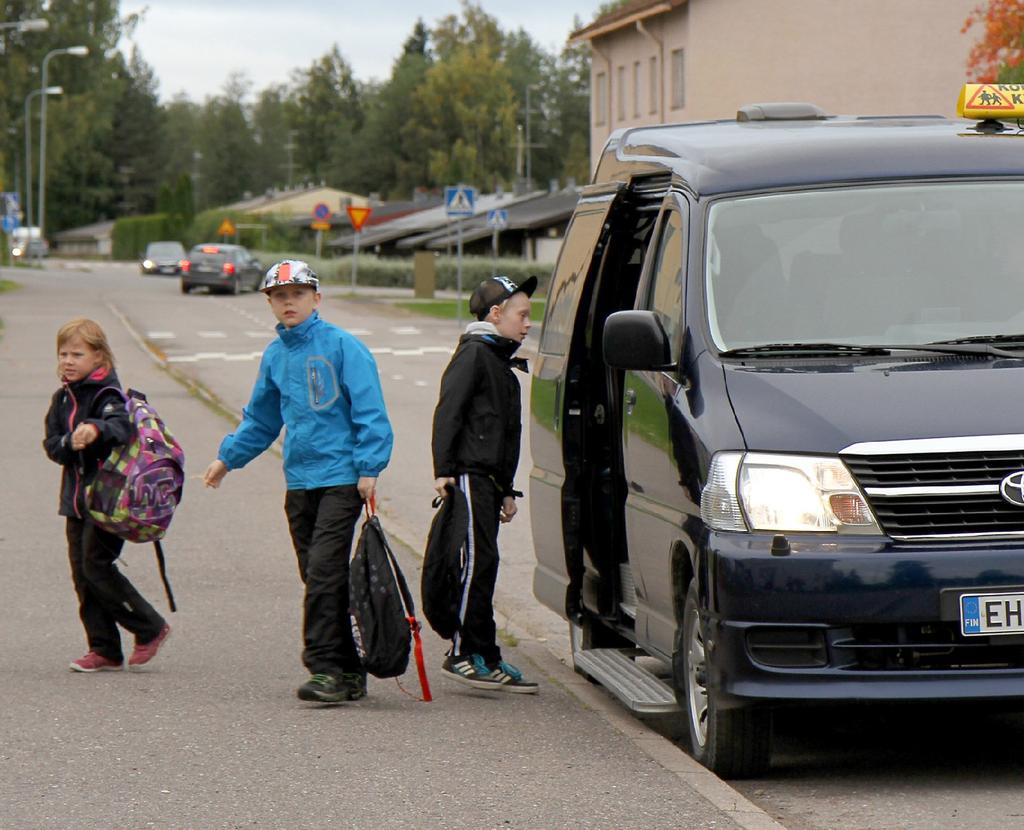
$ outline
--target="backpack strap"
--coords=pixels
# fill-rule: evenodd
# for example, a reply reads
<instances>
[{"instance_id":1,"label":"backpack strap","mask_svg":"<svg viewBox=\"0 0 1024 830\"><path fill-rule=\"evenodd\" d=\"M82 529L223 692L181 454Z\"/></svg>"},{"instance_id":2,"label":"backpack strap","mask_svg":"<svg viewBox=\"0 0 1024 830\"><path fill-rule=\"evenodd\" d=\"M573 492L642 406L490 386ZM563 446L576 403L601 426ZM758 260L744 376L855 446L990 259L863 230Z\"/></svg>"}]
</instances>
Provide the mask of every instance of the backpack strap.
<instances>
[{"instance_id":1,"label":"backpack strap","mask_svg":"<svg viewBox=\"0 0 1024 830\"><path fill-rule=\"evenodd\" d=\"M176 612L177 609L172 590L167 576L165 559L162 547L160 541L153 541L161 579L163 583L171 612Z\"/></svg>"}]
</instances>

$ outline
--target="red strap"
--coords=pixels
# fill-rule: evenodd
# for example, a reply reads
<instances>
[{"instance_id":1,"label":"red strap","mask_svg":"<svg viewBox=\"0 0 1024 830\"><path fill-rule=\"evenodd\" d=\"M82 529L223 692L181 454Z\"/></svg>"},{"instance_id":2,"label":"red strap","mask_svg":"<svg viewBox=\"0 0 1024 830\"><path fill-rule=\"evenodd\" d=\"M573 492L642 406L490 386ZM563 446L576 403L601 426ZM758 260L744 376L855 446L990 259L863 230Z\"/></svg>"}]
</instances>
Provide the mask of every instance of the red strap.
<instances>
[{"instance_id":1,"label":"red strap","mask_svg":"<svg viewBox=\"0 0 1024 830\"><path fill-rule=\"evenodd\" d=\"M414 641L414 653L424 703L432 701L432 696L426 671L420 634L420 625L415 617L407 617Z\"/></svg>"},{"instance_id":2,"label":"red strap","mask_svg":"<svg viewBox=\"0 0 1024 830\"><path fill-rule=\"evenodd\" d=\"M375 495L371 495L370 499L364 501L364 506L366 514L367 519L375 515L376 511Z\"/></svg>"}]
</instances>

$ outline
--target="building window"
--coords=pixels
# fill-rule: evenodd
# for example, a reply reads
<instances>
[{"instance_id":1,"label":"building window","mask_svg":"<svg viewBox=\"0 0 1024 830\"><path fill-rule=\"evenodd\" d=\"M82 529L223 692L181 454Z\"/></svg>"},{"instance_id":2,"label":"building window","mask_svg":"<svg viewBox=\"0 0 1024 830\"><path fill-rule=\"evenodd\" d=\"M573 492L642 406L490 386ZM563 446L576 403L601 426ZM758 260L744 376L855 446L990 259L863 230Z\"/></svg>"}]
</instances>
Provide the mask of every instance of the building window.
<instances>
[{"instance_id":1,"label":"building window","mask_svg":"<svg viewBox=\"0 0 1024 830\"><path fill-rule=\"evenodd\" d=\"M605 73L601 72L596 75L595 80L594 106L595 120L595 125L604 125L607 120L607 77Z\"/></svg>"},{"instance_id":2,"label":"building window","mask_svg":"<svg viewBox=\"0 0 1024 830\"><path fill-rule=\"evenodd\" d=\"M633 65L633 115L635 119L640 116L641 100L641 63L637 60Z\"/></svg>"},{"instance_id":3,"label":"building window","mask_svg":"<svg viewBox=\"0 0 1024 830\"><path fill-rule=\"evenodd\" d=\"M626 117L626 67L621 65L617 69L617 119L619 123L625 121Z\"/></svg>"},{"instance_id":4,"label":"building window","mask_svg":"<svg viewBox=\"0 0 1024 830\"><path fill-rule=\"evenodd\" d=\"M671 83L672 109L682 109L685 105L685 85L684 62L684 49L672 50L671 57L672 61L671 68Z\"/></svg>"},{"instance_id":5,"label":"building window","mask_svg":"<svg viewBox=\"0 0 1024 830\"><path fill-rule=\"evenodd\" d=\"M649 113L654 114L659 113L659 92L660 84L658 64L658 60L656 56L652 56L649 61Z\"/></svg>"}]
</instances>

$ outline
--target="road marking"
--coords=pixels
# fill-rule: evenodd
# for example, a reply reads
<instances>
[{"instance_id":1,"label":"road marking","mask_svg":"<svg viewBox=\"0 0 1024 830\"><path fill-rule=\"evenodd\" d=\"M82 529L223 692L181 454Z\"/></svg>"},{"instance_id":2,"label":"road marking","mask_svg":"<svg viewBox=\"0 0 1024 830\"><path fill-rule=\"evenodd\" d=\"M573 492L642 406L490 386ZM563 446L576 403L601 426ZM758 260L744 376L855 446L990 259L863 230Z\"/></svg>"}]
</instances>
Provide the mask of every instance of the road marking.
<instances>
[{"instance_id":1,"label":"road marking","mask_svg":"<svg viewBox=\"0 0 1024 830\"><path fill-rule=\"evenodd\" d=\"M349 328L345 330L354 336L360 337L371 336L373 335L373 331L365 329L355 328Z\"/></svg>"},{"instance_id":2,"label":"road marking","mask_svg":"<svg viewBox=\"0 0 1024 830\"><path fill-rule=\"evenodd\" d=\"M414 383L415 386L420 387L425 387L428 385L426 381L420 380L416 380Z\"/></svg>"},{"instance_id":3,"label":"road marking","mask_svg":"<svg viewBox=\"0 0 1024 830\"><path fill-rule=\"evenodd\" d=\"M151 340L166 340L175 339L175 335L173 332L159 331L147 332L147 338Z\"/></svg>"},{"instance_id":4,"label":"road marking","mask_svg":"<svg viewBox=\"0 0 1024 830\"><path fill-rule=\"evenodd\" d=\"M454 350L448 347L423 347L411 349L397 349L390 347L373 347L368 349L373 354L384 354L398 356L424 356L428 354L442 353L449 354Z\"/></svg>"},{"instance_id":5,"label":"road marking","mask_svg":"<svg viewBox=\"0 0 1024 830\"><path fill-rule=\"evenodd\" d=\"M394 327L390 329L392 333L405 336L414 335L418 335L422 333L421 330L413 326L405 326L401 327Z\"/></svg>"},{"instance_id":6,"label":"road marking","mask_svg":"<svg viewBox=\"0 0 1024 830\"><path fill-rule=\"evenodd\" d=\"M272 335L273 331L272 327L267 330L259 331L244 331L245 336L252 338L257 338L264 339Z\"/></svg>"},{"instance_id":7,"label":"road marking","mask_svg":"<svg viewBox=\"0 0 1024 830\"><path fill-rule=\"evenodd\" d=\"M395 381L400 381L404 380L404 376L399 374L391 375L391 379Z\"/></svg>"},{"instance_id":8,"label":"road marking","mask_svg":"<svg viewBox=\"0 0 1024 830\"><path fill-rule=\"evenodd\" d=\"M227 338L228 335L224 332L220 331L198 331L197 333L200 338L209 339L216 339Z\"/></svg>"}]
</instances>

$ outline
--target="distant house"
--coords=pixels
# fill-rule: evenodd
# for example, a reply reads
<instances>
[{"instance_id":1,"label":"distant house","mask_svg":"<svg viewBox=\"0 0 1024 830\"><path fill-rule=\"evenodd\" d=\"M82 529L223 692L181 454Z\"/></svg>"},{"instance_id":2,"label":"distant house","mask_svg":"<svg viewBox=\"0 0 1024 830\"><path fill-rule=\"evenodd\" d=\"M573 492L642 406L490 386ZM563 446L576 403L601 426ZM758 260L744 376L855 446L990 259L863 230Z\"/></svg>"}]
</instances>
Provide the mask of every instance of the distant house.
<instances>
[{"instance_id":1,"label":"distant house","mask_svg":"<svg viewBox=\"0 0 1024 830\"><path fill-rule=\"evenodd\" d=\"M490 254L492 230L487 223L488 214L493 210L505 209L508 213L508 228L500 233L501 251L533 261L554 262L564 231L577 200L575 187L557 193L538 191L517 196L506 193L482 194L477 196L474 216L459 220L448 218L444 204L440 204L373 226L364 227L359 243L362 251L371 250L383 255L408 254L418 249L455 251L461 222L464 251L468 253ZM328 242L327 246L344 253L353 248L354 234L350 231Z\"/></svg>"},{"instance_id":2,"label":"distant house","mask_svg":"<svg viewBox=\"0 0 1024 830\"><path fill-rule=\"evenodd\" d=\"M960 33L964 22L979 0L633 0L572 33L569 43L589 43L591 50L591 157L595 163L609 135L619 128L650 124L729 118L744 104L774 101L807 101L835 114L925 114L954 115L957 95L966 78L966 58L977 32Z\"/></svg>"},{"instance_id":3,"label":"distant house","mask_svg":"<svg viewBox=\"0 0 1024 830\"><path fill-rule=\"evenodd\" d=\"M109 258L112 251L112 241L113 221L104 221L76 228L61 231L53 235L54 249L52 253L59 256L90 258Z\"/></svg>"},{"instance_id":4,"label":"distant house","mask_svg":"<svg viewBox=\"0 0 1024 830\"><path fill-rule=\"evenodd\" d=\"M350 204L361 208L370 204L368 197L326 186L312 186L287 190L272 190L260 196L241 200L223 207L228 210L257 215L273 215L281 217L312 217L314 209L318 204L325 204L331 213L345 215L345 206Z\"/></svg>"}]
</instances>

